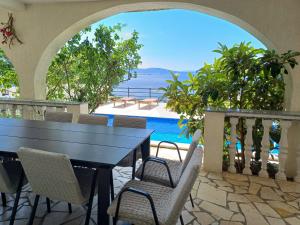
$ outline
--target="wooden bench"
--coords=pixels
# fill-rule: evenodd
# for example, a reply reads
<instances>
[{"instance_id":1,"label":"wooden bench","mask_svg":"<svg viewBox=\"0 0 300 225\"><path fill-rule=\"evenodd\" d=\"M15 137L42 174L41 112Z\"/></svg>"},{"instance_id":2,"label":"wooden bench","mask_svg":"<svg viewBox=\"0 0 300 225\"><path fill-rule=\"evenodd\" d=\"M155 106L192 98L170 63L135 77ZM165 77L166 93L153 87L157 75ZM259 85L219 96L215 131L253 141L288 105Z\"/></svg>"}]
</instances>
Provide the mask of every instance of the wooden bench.
<instances>
[{"instance_id":1,"label":"wooden bench","mask_svg":"<svg viewBox=\"0 0 300 225\"><path fill-rule=\"evenodd\" d=\"M159 100L156 98L146 98L148 99L139 100L138 103L138 107L140 110L140 104L145 104L149 106L149 107L154 103L156 103L157 106L159 104Z\"/></svg>"},{"instance_id":2,"label":"wooden bench","mask_svg":"<svg viewBox=\"0 0 300 225\"><path fill-rule=\"evenodd\" d=\"M121 102L125 108L127 106L127 102L132 102L136 103L137 99L136 101L136 98L132 97L125 97L121 98L116 98L112 100L114 103L114 108L116 103L117 102Z\"/></svg>"}]
</instances>

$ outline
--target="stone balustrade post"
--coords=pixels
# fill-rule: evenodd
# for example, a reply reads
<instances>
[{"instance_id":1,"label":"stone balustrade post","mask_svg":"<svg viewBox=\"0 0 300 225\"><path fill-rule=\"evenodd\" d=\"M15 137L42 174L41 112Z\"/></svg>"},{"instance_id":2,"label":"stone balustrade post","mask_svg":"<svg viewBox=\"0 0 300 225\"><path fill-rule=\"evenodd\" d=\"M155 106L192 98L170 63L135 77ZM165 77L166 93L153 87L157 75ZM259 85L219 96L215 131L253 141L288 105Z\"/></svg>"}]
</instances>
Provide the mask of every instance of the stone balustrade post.
<instances>
[{"instance_id":1,"label":"stone balustrade post","mask_svg":"<svg viewBox=\"0 0 300 225\"><path fill-rule=\"evenodd\" d=\"M67 105L67 112L69 112L73 113L73 122L77 122L80 114L88 114L89 112L88 107L88 103L80 103L82 104L71 105Z\"/></svg>"},{"instance_id":2,"label":"stone balustrade post","mask_svg":"<svg viewBox=\"0 0 300 225\"><path fill-rule=\"evenodd\" d=\"M231 129L230 140L229 153L230 165L228 171L232 173L236 173L235 163L236 149L237 138L236 129L238 122L238 118L236 117L231 117L230 119Z\"/></svg>"},{"instance_id":3,"label":"stone balustrade post","mask_svg":"<svg viewBox=\"0 0 300 225\"><path fill-rule=\"evenodd\" d=\"M269 177L267 170L267 165L269 157L270 145L270 129L272 125L272 120L266 120L264 118L262 122L264 130L262 141L261 156L261 169L259 172L259 176L262 177Z\"/></svg>"},{"instance_id":4,"label":"stone balustrade post","mask_svg":"<svg viewBox=\"0 0 300 225\"><path fill-rule=\"evenodd\" d=\"M255 119L249 118L251 119L246 118L247 134L246 133L245 146L244 154L245 156L245 167L243 171L243 174L252 175L252 170L251 172L250 166L252 155L252 146L253 142L252 133L253 127L255 123Z\"/></svg>"},{"instance_id":5,"label":"stone balustrade post","mask_svg":"<svg viewBox=\"0 0 300 225\"><path fill-rule=\"evenodd\" d=\"M280 121L281 131L281 136L279 144L280 148L279 155L278 154L279 160L279 165L278 172L275 177L276 179L281 180L285 180L287 179L286 174L286 162L288 155L288 130L291 125L291 123L290 121L282 120Z\"/></svg>"},{"instance_id":6,"label":"stone balustrade post","mask_svg":"<svg viewBox=\"0 0 300 225\"><path fill-rule=\"evenodd\" d=\"M203 164L204 170L214 172L218 172L218 173L222 172L223 158L224 136L224 123L225 113L219 112L205 112L204 125L204 157Z\"/></svg>"}]
</instances>

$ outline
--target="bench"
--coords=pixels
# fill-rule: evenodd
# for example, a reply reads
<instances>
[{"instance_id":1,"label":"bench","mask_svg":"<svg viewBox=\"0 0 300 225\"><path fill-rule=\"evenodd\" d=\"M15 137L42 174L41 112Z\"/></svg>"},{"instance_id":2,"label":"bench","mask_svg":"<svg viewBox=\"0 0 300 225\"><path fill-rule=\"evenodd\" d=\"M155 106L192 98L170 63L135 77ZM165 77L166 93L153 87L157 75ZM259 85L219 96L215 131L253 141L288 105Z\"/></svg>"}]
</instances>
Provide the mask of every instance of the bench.
<instances>
[{"instance_id":1,"label":"bench","mask_svg":"<svg viewBox=\"0 0 300 225\"><path fill-rule=\"evenodd\" d=\"M124 97L122 98L116 98L112 100L114 104L114 108L115 107L116 102L121 102L125 108L127 106L127 102L132 102L136 103L137 99L133 97Z\"/></svg>"},{"instance_id":2,"label":"bench","mask_svg":"<svg viewBox=\"0 0 300 225\"><path fill-rule=\"evenodd\" d=\"M159 104L159 100L156 98L146 98L148 99L139 100L138 103L138 107L140 110L140 104L145 104L149 106L149 107L154 103L156 103L157 106Z\"/></svg>"}]
</instances>

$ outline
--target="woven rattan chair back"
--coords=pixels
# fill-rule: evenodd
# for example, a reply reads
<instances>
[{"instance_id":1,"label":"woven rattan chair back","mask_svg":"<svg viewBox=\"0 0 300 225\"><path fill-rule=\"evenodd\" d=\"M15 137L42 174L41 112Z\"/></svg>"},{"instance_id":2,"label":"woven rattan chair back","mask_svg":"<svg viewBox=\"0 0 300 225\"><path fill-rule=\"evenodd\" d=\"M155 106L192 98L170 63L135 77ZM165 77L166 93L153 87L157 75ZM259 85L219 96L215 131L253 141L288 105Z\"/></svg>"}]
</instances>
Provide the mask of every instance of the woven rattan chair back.
<instances>
[{"instance_id":1,"label":"woven rattan chair back","mask_svg":"<svg viewBox=\"0 0 300 225\"><path fill-rule=\"evenodd\" d=\"M45 119L46 121L61 122L66 122L71 123L73 118L73 114L72 113L64 112L52 112L46 111L45 114Z\"/></svg>"},{"instance_id":2,"label":"woven rattan chair back","mask_svg":"<svg viewBox=\"0 0 300 225\"><path fill-rule=\"evenodd\" d=\"M169 206L167 207L170 211L166 214L170 215L168 217L168 222L165 224L176 224L178 218L180 214L191 191L196 180L202 163L203 151L201 147L195 149L190 160L183 173L178 184L172 193L171 201Z\"/></svg>"},{"instance_id":3,"label":"woven rattan chair back","mask_svg":"<svg viewBox=\"0 0 300 225\"><path fill-rule=\"evenodd\" d=\"M85 200L82 194L78 181L76 177L70 161L67 155L26 148L21 148L17 153L22 165L29 182L32 188L32 191L38 195L46 196L54 200L58 200L65 201L76 204L82 204Z\"/></svg>"},{"instance_id":4,"label":"woven rattan chair back","mask_svg":"<svg viewBox=\"0 0 300 225\"><path fill-rule=\"evenodd\" d=\"M78 123L83 124L98 125L102 125L107 126L108 122L108 117L106 116L100 116L84 114L80 114L79 116Z\"/></svg>"},{"instance_id":5,"label":"woven rattan chair back","mask_svg":"<svg viewBox=\"0 0 300 225\"><path fill-rule=\"evenodd\" d=\"M115 115L114 117L113 126L116 127L120 127L137 128L146 128L146 118L134 117L123 116Z\"/></svg>"}]
</instances>

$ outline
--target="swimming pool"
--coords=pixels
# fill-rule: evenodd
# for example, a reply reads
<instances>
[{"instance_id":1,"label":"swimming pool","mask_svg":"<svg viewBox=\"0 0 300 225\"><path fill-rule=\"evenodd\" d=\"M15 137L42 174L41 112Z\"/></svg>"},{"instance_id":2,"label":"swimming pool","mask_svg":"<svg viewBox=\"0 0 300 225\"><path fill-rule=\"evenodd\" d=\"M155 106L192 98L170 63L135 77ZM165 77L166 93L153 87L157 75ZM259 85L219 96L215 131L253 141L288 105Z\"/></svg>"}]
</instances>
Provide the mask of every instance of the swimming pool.
<instances>
[{"instance_id":1,"label":"swimming pool","mask_svg":"<svg viewBox=\"0 0 300 225\"><path fill-rule=\"evenodd\" d=\"M180 135L181 131L181 130L178 125L178 119L168 118L145 117L144 117L147 121L147 128L155 130L155 131L151 136L151 140L154 141L160 141L165 140L173 142L182 143L188 144L191 143L192 138L187 138L183 135ZM113 119L114 115L104 115L109 117L109 121L107 125L112 126L113 122ZM99 115L101 114L97 114L95 115Z\"/></svg>"}]
</instances>

